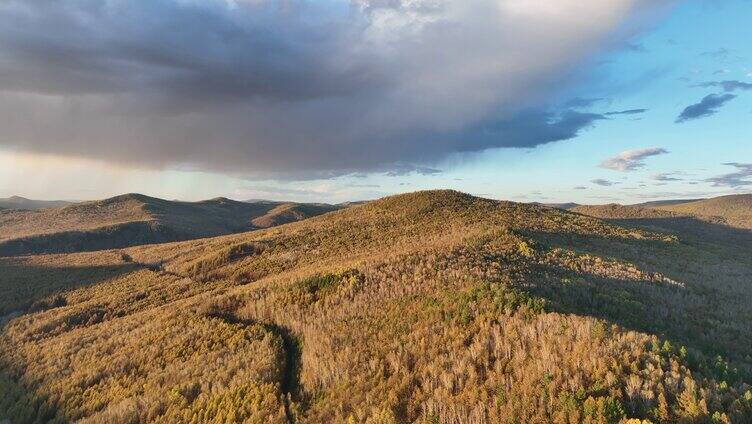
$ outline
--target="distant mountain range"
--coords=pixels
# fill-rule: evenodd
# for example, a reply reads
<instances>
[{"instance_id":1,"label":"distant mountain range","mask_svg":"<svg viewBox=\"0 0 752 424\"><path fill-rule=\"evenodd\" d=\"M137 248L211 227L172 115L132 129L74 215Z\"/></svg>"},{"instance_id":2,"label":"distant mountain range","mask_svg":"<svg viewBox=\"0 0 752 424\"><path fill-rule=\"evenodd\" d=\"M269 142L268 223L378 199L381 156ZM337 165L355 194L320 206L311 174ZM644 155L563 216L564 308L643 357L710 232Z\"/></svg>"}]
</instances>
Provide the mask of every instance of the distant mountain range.
<instances>
[{"instance_id":1,"label":"distant mountain range","mask_svg":"<svg viewBox=\"0 0 752 424\"><path fill-rule=\"evenodd\" d=\"M27 205L22 209L11 209L0 212L0 255L5 256L31 254L102 250L127 246L185 240L222 235L269 227L295 221L335 210L340 207L331 205L272 202L259 202L249 203L220 198L197 202L170 201L138 194L127 194L103 200L70 204L60 207L30 208L29 206L55 203L34 201L24 202L17 200L13 205Z\"/></svg>"},{"instance_id":2,"label":"distant mountain range","mask_svg":"<svg viewBox=\"0 0 752 424\"><path fill-rule=\"evenodd\" d=\"M54 201L33 200L18 196L13 196L8 198L0 198L0 209L17 209L36 210L46 208L51 208L60 207L72 204L73 202L69 201L53 200Z\"/></svg>"},{"instance_id":3,"label":"distant mountain range","mask_svg":"<svg viewBox=\"0 0 752 424\"><path fill-rule=\"evenodd\" d=\"M731 227L743 229L752 229L752 194L742 194L695 200L660 201L631 205L610 204L606 205L579 205L569 209L571 211L604 219L651 219L674 218L692 218L701 221L725 225Z\"/></svg>"}]
</instances>

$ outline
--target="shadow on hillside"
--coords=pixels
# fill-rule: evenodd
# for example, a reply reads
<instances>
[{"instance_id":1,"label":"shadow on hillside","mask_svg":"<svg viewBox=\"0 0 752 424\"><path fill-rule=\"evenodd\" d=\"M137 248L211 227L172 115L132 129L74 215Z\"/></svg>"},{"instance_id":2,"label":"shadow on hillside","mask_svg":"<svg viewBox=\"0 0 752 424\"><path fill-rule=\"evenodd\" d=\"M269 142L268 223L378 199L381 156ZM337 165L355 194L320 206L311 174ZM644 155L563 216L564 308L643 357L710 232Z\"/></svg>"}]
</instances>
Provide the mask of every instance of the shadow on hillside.
<instances>
[{"instance_id":1,"label":"shadow on hillside","mask_svg":"<svg viewBox=\"0 0 752 424\"><path fill-rule=\"evenodd\" d=\"M0 315L0 324L4 324L7 319L23 314L37 312L43 310L66 305L64 292L70 290L95 284L139 269L142 265L131 263L127 263L98 266L71 266L67 267L53 266L49 267L25 264L21 259L0 259Z\"/></svg>"},{"instance_id":2,"label":"shadow on hillside","mask_svg":"<svg viewBox=\"0 0 752 424\"><path fill-rule=\"evenodd\" d=\"M70 266L66 267L54 266L37 266L25 264L18 258L1 258L0 263L0 328L4 329L8 321L16 317L66 305L65 292L74 289L99 283L141 269L141 265L130 263L96 266ZM60 422L67 422L58 415L54 402L30 389L33 384L24 381L7 366L4 358L0 358L0 388L2 392L0 399L0 424L6 420L13 423L36 423L49 422L56 419Z\"/></svg>"},{"instance_id":3,"label":"shadow on hillside","mask_svg":"<svg viewBox=\"0 0 752 424\"><path fill-rule=\"evenodd\" d=\"M606 221L625 227L638 228L654 231L667 232L671 233L690 243L709 243L728 246L736 246L738 250L742 248L752 248L752 230L737 228L722 224L709 222L689 217L679 217L675 218L655 218L633 219L607 219Z\"/></svg>"},{"instance_id":4,"label":"shadow on hillside","mask_svg":"<svg viewBox=\"0 0 752 424\"><path fill-rule=\"evenodd\" d=\"M120 248L138 245L161 243L186 240L193 238L189 235L181 234L170 228L153 222L137 221L83 231L65 231L49 234L43 234L7 240L0 243L0 257L9 257L33 254L51 254L96 251Z\"/></svg>"},{"instance_id":5,"label":"shadow on hillside","mask_svg":"<svg viewBox=\"0 0 752 424\"><path fill-rule=\"evenodd\" d=\"M55 408L50 405L46 396L40 396L33 394L6 372L4 365L0 362L0 387L2 387L3 395L0 399L0 423L44 423L52 421L55 417L56 413Z\"/></svg>"},{"instance_id":6,"label":"shadow on hillside","mask_svg":"<svg viewBox=\"0 0 752 424\"><path fill-rule=\"evenodd\" d=\"M612 238L553 233L531 233L525 234L540 244L542 249L562 248L580 253L631 263L645 273L659 273L679 283L679 285L649 281L624 280L569 270L555 265L538 267L535 277L537 281L531 289L534 294L544 297L554 311L591 316L607 320L628 329L655 334L711 355L719 354L736 359L743 359L752 353L752 336L747 329L752 321L752 309L747 304L752 291L752 261L747 253L752 242L752 233L715 224L706 223L696 228L685 228L690 222L667 222L663 220L640 221L639 228L664 229L674 228L680 240L675 242Z\"/></svg>"}]
</instances>

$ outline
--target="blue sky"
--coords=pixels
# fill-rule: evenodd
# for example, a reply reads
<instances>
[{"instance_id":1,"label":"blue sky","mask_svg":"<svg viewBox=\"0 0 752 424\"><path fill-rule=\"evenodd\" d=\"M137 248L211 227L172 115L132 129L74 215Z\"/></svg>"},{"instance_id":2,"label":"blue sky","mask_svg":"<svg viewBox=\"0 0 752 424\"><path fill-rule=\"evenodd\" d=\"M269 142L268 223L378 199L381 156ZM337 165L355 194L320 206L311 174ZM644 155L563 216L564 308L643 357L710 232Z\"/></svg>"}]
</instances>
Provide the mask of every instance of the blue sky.
<instances>
[{"instance_id":1,"label":"blue sky","mask_svg":"<svg viewBox=\"0 0 752 424\"><path fill-rule=\"evenodd\" d=\"M633 203L666 198L693 198L752 191L752 92L743 85L752 83L752 30L748 22L752 15L752 0L684 1L649 15L632 14L613 24L627 28L628 36L614 37L614 43L582 54L575 46L588 40L573 38L573 61L562 61L561 80L548 77L546 90L525 91L525 102L536 99L530 106L560 115L568 111L599 116L590 125L578 126L575 137L546 143L530 142L528 147L495 147L509 145L494 141L476 149L437 147L435 153L428 136L473 137L477 132L425 132L426 127L438 128L455 119L461 119L478 109L476 98L482 97L489 84L507 82L490 78L482 83L473 99L459 99L457 108L446 112L449 96L435 106L442 119L432 123L430 115L415 114L414 121L426 121L425 127L407 132L423 140L418 148L398 146L416 142L400 133L400 141L386 153L379 150L380 137L340 140L359 162L352 170L333 167L326 157L317 159L311 169L296 175L318 151L315 141L304 145L291 144L290 149L307 150L285 162L285 155L270 155L268 161L285 173L246 172L241 160L226 169L214 162L195 160L225 149L230 158L247 153L262 157L279 142L247 152L235 151L239 144L207 146L200 140L185 146L198 152L177 163L161 157L159 146L147 145L155 161L141 161L128 153L144 148L116 138L100 155L98 146L65 139L54 144L37 141L26 127L6 133L0 145L0 197L16 194L34 198L93 199L129 192L140 192L161 197L191 200L222 196L239 199L262 198L335 202L366 199L421 189L452 188L487 197L524 201L596 203L620 202ZM694 119L676 122L687 106L698 104L708 95L716 95L687 113ZM42 93L51 96L62 96L70 104L69 86L75 82L65 80L65 93ZM478 56L462 69L487 63L493 58ZM735 81L741 84L731 91L710 83ZM508 104L501 90L488 103ZM357 74L353 84L370 84L370 80ZM65 130L73 134L87 134L76 126ZM109 128L96 128L90 134L108 134ZM602 46L613 41L598 31ZM721 104L709 109L705 106L718 98ZM134 133L134 138L150 138L148 133ZM532 61L531 73L538 72L539 63ZM320 148L323 156L331 156L326 145ZM498 110L516 116L507 105ZM399 73L402 65L388 68L389 72ZM264 167L250 159L248 168ZM349 132L366 131L358 127L346 127ZM32 96L15 88L14 95ZM479 50L478 55L487 55L494 50ZM470 78L457 70L458 79ZM378 19L396 19L397 13ZM370 152L380 160L368 161ZM521 37L536 37L521 30ZM410 160L398 161L403 153ZM108 108L95 110L106 115ZM434 79L444 75L425 74ZM472 76L485 69L474 69Z\"/></svg>"}]
</instances>

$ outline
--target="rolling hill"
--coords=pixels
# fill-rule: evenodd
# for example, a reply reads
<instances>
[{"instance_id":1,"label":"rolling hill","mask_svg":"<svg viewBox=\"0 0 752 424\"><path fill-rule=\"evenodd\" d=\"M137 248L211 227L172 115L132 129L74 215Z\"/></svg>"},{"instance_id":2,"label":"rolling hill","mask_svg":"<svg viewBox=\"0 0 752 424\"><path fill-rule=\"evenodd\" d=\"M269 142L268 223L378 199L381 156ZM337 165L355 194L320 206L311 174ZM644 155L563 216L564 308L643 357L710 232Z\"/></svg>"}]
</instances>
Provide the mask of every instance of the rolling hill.
<instances>
[{"instance_id":1,"label":"rolling hill","mask_svg":"<svg viewBox=\"0 0 752 424\"><path fill-rule=\"evenodd\" d=\"M201 238L240 232L305 218L338 209L332 205L283 203L247 203L221 198L198 202L169 201L137 194L127 194L100 201L84 202L61 207L38 210L7 210L0 212L0 256L10 256L26 254L53 253L100 250L135 245Z\"/></svg>"},{"instance_id":2,"label":"rolling hill","mask_svg":"<svg viewBox=\"0 0 752 424\"><path fill-rule=\"evenodd\" d=\"M727 233L732 238L736 232L727 228L747 230L752 229L752 195L732 195L700 200L682 201L649 202L644 204L632 205L609 204L605 205L579 205L569 210L598 218L611 220L622 224L650 226L654 229L672 231L684 231L707 234L714 233L714 237L720 237Z\"/></svg>"},{"instance_id":3,"label":"rolling hill","mask_svg":"<svg viewBox=\"0 0 752 424\"><path fill-rule=\"evenodd\" d=\"M676 199L674 200L660 200L645 202L633 205L633 206L652 207L669 206L698 201L705 199Z\"/></svg>"},{"instance_id":4,"label":"rolling hill","mask_svg":"<svg viewBox=\"0 0 752 424\"><path fill-rule=\"evenodd\" d=\"M752 229L752 194L724 196L713 198L668 205L653 206L657 209L696 216L713 218L723 220L729 225L742 228Z\"/></svg>"},{"instance_id":5,"label":"rolling hill","mask_svg":"<svg viewBox=\"0 0 752 424\"><path fill-rule=\"evenodd\" d=\"M283 203L276 206L261 216L254 218L251 222L256 228L268 228L273 226L280 225L297 221L339 209L339 206L335 206L326 204L305 204Z\"/></svg>"},{"instance_id":6,"label":"rolling hill","mask_svg":"<svg viewBox=\"0 0 752 424\"><path fill-rule=\"evenodd\" d=\"M572 202L568 202L566 203L544 203L543 205L559 209L568 210L570 210L581 205Z\"/></svg>"},{"instance_id":7,"label":"rolling hill","mask_svg":"<svg viewBox=\"0 0 752 424\"><path fill-rule=\"evenodd\" d=\"M0 417L19 422L146 423L236 422L293 423L612 423L746 423L752 421L752 284L751 233L720 225L726 231L736 231L736 239L706 238L691 228L668 234L636 223L624 226L576 213L535 205L487 200L452 191L430 191L390 197L289 224L241 234L99 252L0 258L0 322Z\"/></svg>"},{"instance_id":8,"label":"rolling hill","mask_svg":"<svg viewBox=\"0 0 752 424\"><path fill-rule=\"evenodd\" d=\"M633 205L607 204L605 205L579 205L569 209L570 211L603 219L655 219L685 217L690 215L681 213L641 206Z\"/></svg>"},{"instance_id":9,"label":"rolling hill","mask_svg":"<svg viewBox=\"0 0 752 424\"><path fill-rule=\"evenodd\" d=\"M73 203L69 201L47 201L27 199L19 196L13 196L8 198L0 198L0 209L11 209L34 210L49 208L53 208L66 206Z\"/></svg>"}]
</instances>

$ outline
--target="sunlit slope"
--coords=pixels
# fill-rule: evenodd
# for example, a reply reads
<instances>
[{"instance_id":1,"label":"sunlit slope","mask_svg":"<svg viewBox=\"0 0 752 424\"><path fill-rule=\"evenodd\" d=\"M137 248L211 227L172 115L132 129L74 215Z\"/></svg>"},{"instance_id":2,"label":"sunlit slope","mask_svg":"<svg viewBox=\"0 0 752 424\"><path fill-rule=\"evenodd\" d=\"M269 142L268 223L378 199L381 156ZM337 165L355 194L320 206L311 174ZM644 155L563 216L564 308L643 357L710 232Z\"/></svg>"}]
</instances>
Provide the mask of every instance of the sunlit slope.
<instances>
[{"instance_id":1,"label":"sunlit slope","mask_svg":"<svg viewBox=\"0 0 752 424\"><path fill-rule=\"evenodd\" d=\"M596 217L607 219L650 219L691 218L708 223L719 224L735 228L746 229L752 229L752 194L724 196L707 199L683 201L662 201L652 202L636 205L621 205L617 204L599 205L580 205L571 209L572 211Z\"/></svg>"},{"instance_id":2,"label":"sunlit slope","mask_svg":"<svg viewBox=\"0 0 752 424\"><path fill-rule=\"evenodd\" d=\"M752 229L752 194L738 195L724 196L673 205L657 206L655 208L672 212L689 214L706 217L716 217L720 218L730 225L741 228Z\"/></svg>"},{"instance_id":3,"label":"sunlit slope","mask_svg":"<svg viewBox=\"0 0 752 424\"><path fill-rule=\"evenodd\" d=\"M257 219L262 219L275 210L284 206L293 211L305 208L305 213L289 213L284 221L291 221L326 212L335 208L313 205L309 208L304 205L295 204L247 203L220 198L199 202L169 201L137 194L128 194L100 201L80 203L61 208L47 209L36 211L3 211L0 215L0 255L7 256L27 254L90 251L144 244L201 238L246 231L261 227L252 223ZM274 217L264 220L265 226L277 225L277 221Z\"/></svg>"},{"instance_id":4,"label":"sunlit slope","mask_svg":"<svg viewBox=\"0 0 752 424\"><path fill-rule=\"evenodd\" d=\"M752 416L749 368L752 363L751 257L752 239L741 234L733 246L675 232L670 235L614 225L591 217L540 206L486 200L450 191L432 191L396 196L290 224L244 234L97 253L0 259L5 319L0 350L2 367L0 414L17 422L177 422L562 423L616 423L633 417L657 422L749 422ZM24 304L5 294L24 292Z\"/></svg>"},{"instance_id":5,"label":"sunlit slope","mask_svg":"<svg viewBox=\"0 0 752 424\"><path fill-rule=\"evenodd\" d=\"M720 249L731 249L735 246L744 246L752 233L746 223L745 214L752 211L743 201L744 197L730 198L722 197L700 201L694 201L686 203L672 203L667 205L653 204L649 206L609 204L605 205L582 205L572 209L573 212L600 218L624 226L663 232L681 236L685 241L702 244L705 250ZM695 205L706 202L710 206L704 209ZM704 210L707 214L697 213ZM711 207L714 203L719 207Z\"/></svg>"}]
</instances>

